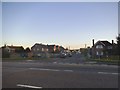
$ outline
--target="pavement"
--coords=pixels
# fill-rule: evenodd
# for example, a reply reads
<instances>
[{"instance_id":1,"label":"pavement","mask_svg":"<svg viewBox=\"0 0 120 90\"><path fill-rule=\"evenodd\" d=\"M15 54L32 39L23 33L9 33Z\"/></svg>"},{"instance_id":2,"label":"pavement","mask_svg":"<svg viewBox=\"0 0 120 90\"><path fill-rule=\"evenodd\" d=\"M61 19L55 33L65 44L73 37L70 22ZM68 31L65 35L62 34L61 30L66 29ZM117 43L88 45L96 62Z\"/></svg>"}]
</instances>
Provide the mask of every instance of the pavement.
<instances>
[{"instance_id":1,"label":"pavement","mask_svg":"<svg viewBox=\"0 0 120 90\"><path fill-rule=\"evenodd\" d=\"M51 62L51 60L44 61L40 60L31 60L13 61L15 62L10 61L2 62L2 88L39 88L37 89L46 88L118 88L118 66L116 65L97 64L89 63L84 63L84 61L82 57L80 56L73 56L75 57L64 58L66 59L58 58L54 58Z\"/></svg>"}]
</instances>

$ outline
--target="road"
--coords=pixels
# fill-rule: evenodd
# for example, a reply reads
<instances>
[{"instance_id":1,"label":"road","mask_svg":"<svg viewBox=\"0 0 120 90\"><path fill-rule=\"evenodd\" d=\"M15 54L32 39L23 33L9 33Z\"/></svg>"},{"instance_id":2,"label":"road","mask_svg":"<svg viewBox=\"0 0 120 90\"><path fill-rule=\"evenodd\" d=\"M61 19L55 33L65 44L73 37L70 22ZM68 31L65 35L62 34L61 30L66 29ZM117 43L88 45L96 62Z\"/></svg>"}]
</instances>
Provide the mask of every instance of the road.
<instances>
[{"instance_id":1,"label":"road","mask_svg":"<svg viewBox=\"0 0 120 90\"><path fill-rule=\"evenodd\" d=\"M118 66L110 65L100 65L94 64L96 65L90 64L80 64L58 63L54 62L50 63L48 62L44 62L32 60L24 60L26 61L12 62L3 62L2 75L2 88L117 88L118 86Z\"/></svg>"}]
</instances>

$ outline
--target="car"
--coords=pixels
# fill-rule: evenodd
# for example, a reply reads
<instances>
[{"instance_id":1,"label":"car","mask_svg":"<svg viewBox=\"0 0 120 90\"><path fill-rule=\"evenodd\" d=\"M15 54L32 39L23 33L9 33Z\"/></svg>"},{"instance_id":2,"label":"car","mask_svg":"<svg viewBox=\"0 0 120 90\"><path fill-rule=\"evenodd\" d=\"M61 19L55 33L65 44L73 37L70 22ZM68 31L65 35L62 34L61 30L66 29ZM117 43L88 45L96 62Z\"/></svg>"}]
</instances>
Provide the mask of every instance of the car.
<instances>
[{"instance_id":1,"label":"car","mask_svg":"<svg viewBox=\"0 0 120 90\"><path fill-rule=\"evenodd\" d=\"M60 57L63 58L67 57L67 54L66 53L62 53L61 52Z\"/></svg>"},{"instance_id":2,"label":"car","mask_svg":"<svg viewBox=\"0 0 120 90\"><path fill-rule=\"evenodd\" d=\"M72 57L72 54L70 53L69 52L67 56L69 57Z\"/></svg>"}]
</instances>

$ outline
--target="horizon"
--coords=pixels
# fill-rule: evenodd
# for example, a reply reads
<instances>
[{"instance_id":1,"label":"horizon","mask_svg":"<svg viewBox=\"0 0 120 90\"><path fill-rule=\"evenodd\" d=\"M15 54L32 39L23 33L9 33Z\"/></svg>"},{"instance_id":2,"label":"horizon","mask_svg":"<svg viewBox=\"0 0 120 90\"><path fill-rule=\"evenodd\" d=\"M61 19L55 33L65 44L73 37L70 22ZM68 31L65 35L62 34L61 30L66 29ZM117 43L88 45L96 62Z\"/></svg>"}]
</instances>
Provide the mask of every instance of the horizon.
<instances>
[{"instance_id":1,"label":"horizon","mask_svg":"<svg viewBox=\"0 0 120 90\"><path fill-rule=\"evenodd\" d=\"M116 42L116 38L118 34L118 3L116 2L83 2L70 2L30 2L3 2L2 5L2 26L3 30L2 35L3 41L1 47L5 44L10 45L19 45L25 47L30 47L34 45L35 43L52 44L59 45L65 47L65 48L70 47L71 49L75 49L84 48L86 43L86 45L91 47L92 45L92 39L96 40L95 41L95 42L99 40L106 40L110 42L113 40Z\"/></svg>"}]
</instances>

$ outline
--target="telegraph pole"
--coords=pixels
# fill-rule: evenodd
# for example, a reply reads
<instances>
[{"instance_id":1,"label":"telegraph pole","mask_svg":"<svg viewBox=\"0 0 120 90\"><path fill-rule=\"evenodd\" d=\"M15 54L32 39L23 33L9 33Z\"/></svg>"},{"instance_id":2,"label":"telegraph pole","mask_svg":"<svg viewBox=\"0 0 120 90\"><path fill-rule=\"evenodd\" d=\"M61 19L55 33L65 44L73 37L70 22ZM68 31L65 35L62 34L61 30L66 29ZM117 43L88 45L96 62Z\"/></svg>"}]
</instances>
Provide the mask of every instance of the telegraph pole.
<instances>
[{"instance_id":1,"label":"telegraph pole","mask_svg":"<svg viewBox=\"0 0 120 90\"><path fill-rule=\"evenodd\" d=\"M85 44L85 49L87 45L88 44Z\"/></svg>"}]
</instances>

